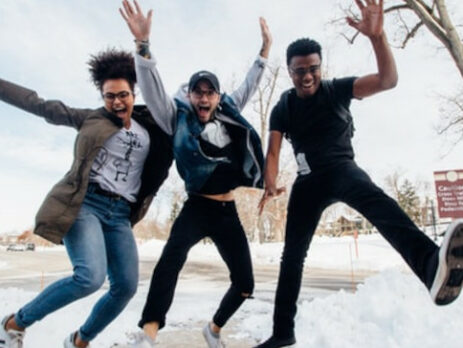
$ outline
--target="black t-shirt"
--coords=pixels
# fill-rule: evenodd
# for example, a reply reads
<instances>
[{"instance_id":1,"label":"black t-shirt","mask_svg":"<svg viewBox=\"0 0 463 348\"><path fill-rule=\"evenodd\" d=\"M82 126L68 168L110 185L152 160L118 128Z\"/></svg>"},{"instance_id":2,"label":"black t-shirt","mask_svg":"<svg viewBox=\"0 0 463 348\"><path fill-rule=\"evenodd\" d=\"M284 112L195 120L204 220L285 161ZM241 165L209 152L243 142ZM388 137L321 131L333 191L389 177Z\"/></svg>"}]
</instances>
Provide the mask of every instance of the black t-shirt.
<instances>
[{"instance_id":1,"label":"black t-shirt","mask_svg":"<svg viewBox=\"0 0 463 348\"><path fill-rule=\"evenodd\" d=\"M226 162L220 162L201 189L196 193L205 194L219 194L226 193L238 187L239 185L241 172L240 169L240 161L238 152L236 146L236 142L232 142L224 147L220 148L208 142L200 137L199 140L201 148L205 155L211 157L226 157L228 161Z\"/></svg>"},{"instance_id":2,"label":"black t-shirt","mask_svg":"<svg viewBox=\"0 0 463 348\"><path fill-rule=\"evenodd\" d=\"M270 119L270 131L280 131L291 142L298 166L298 174L303 175L315 170L327 168L344 160L352 160L354 156L351 140L354 130L349 108L353 93L353 84L356 77L320 81L320 87L312 97L303 99L298 97L294 89L284 92L278 104L273 108Z\"/></svg>"}]
</instances>

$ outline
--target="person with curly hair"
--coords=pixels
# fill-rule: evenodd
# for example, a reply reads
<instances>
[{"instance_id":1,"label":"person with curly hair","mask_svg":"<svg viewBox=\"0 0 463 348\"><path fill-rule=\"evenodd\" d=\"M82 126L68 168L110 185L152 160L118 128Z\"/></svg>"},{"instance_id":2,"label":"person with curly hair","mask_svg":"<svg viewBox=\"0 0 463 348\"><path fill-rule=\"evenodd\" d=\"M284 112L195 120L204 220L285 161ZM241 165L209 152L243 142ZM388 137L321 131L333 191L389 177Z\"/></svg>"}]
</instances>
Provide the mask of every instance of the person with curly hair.
<instances>
[{"instance_id":1,"label":"person with curly hair","mask_svg":"<svg viewBox=\"0 0 463 348\"><path fill-rule=\"evenodd\" d=\"M34 233L56 244L64 243L73 267L73 274L50 285L36 297L13 314L5 316L0 325L0 348L22 348L25 329L49 314L100 289L107 275L109 280L109 289L96 303L87 319L80 328L65 339L64 347L85 347L109 324L118 316L136 292L138 281L138 252L131 227L144 216L154 196L167 176L173 157L170 136L158 127L146 106L135 106L134 87L136 80L133 56L128 52L110 49L92 56L88 64L92 80L103 98L104 106L96 109L70 108L60 101L42 99L35 92L0 78L0 100L43 118L51 124L69 126L78 130L74 150L74 158L70 171L50 190L37 214Z\"/></svg>"}]
</instances>

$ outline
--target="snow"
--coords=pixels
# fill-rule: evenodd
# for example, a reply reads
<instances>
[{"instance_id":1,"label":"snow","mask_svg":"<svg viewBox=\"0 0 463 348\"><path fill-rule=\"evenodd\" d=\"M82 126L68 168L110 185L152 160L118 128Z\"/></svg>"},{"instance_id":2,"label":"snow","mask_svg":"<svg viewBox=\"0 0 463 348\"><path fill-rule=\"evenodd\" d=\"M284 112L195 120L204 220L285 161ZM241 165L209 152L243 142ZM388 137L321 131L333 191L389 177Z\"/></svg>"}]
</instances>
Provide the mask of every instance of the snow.
<instances>
[{"instance_id":1,"label":"snow","mask_svg":"<svg viewBox=\"0 0 463 348\"><path fill-rule=\"evenodd\" d=\"M356 252L356 243L353 237L349 236L335 238L315 236L312 241L308 256L306 263L315 268L346 270L353 268L359 270L366 270L379 271L387 268L396 267L404 269L408 268L397 252L382 238L376 234L371 235L361 235L357 241L358 258ZM283 248L283 243L267 243L261 244L255 243L251 243L250 248L254 263L261 264L271 264L275 265L279 264L281 255ZM213 243L199 244L192 248L189 254L189 260L201 261L204 262L221 260ZM148 259L160 254L165 243L158 240L152 240L142 244L139 248L139 256Z\"/></svg>"},{"instance_id":2,"label":"snow","mask_svg":"<svg viewBox=\"0 0 463 348\"><path fill-rule=\"evenodd\" d=\"M331 269L379 271L357 287L357 291L353 293L340 291L308 300L300 301L296 321L297 347L336 348L377 348L439 347L454 348L461 347L463 340L463 301L461 297L450 305L441 307L433 304L426 289L412 273L394 250L380 236L372 235L358 238L358 259L355 250L353 237L331 238L316 237L313 241L306 266ZM175 299L168 316L168 322L164 332L189 329L207 321L212 316L226 287L204 279L187 278L179 281ZM105 290L96 293L55 312L28 329L24 347L59 347L65 336L76 329L85 319L91 307ZM246 342L257 342L270 336L272 324L273 295L269 298L257 298L245 302L233 318L234 337L246 339ZM138 331L136 326L145 300L149 282L140 282L139 290L123 313L102 333L92 343L92 347L109 347L112 343L126 341L125 333ZM5 314L13 312L37 295L37 292L14 288L5 288L0 285L0 307ZM251 244L254 264L278 265L282 243L260 244ZM200 244L194 247L189 254L189 261L214 263L220 259L213 244ZM159 255L165 242L152 240L139 247L140 257L146 260ZM184 347L190 346L186 341Z\"/></svg>"},{"instance_id":3,"label":"snow","mask_svg":"<svg viewBox=\"0 0 463 348\"><path fill-rule=\"evenodd\" d=\"M396 270L387 270L366 280L365 284L359 286L357 292L353 294L341 291L335 294L322 298L317 298L310 302L305 301L299 306L296 324L298 347L322 347L326 348L345 347L379 347L434 347L461 347L463 335L461 328L463 321L463 304L461 298L448 307L437 307L432 303L426 290L411 274L404 274ZM271 323L266 309L263 314L255 314L243 319L242 327L257 327L249 331L250 335L257 338L265 338L271 330ZM256 310L261 310L256 303Z\"/></svg>"}]
</instances>

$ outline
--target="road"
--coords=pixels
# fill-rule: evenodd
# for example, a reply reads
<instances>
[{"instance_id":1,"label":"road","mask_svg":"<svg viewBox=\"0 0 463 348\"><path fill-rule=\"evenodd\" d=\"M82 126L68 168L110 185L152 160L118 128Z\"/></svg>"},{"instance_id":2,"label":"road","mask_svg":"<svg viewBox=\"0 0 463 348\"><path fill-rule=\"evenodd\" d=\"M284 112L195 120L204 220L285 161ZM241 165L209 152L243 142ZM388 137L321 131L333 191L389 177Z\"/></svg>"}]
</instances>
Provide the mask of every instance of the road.
<instances>
[{"instance_id":1,"label":"road","mask_svg":"<svg viewBox=\"0 0 463 348\"><path fill-rule=\"evenodd\" d=\"M65 249L52 250L15 252L0 250L0 287L15 287L30 291L39 291L45 286L58 279L71 274L71 267ZM349 272L336 270L316 269L305 270L300 296L300 300L311 300L316 297L329 295L342 289L347 292L355 291L356 286L373 273L369 272L357 272L353 275ZM180 274L178 292L182 292L183 284L200 280L204 282L211 282L222 285L225 289L229 284L228 273L224 264L216 262L210 263L188 261ZM200 331L205 321L171 331L163 331L159 336L158 348L171 348L186 347L184 342L188 342L188 347L205 347ZM253 295L261 301L273 302L278 275L278 265L254 265L255 284L255 291ZM256 343L244 338L238 338L234 330L235 326L232 318L224 330L223 335L226 339L228 348L239 348L252 346ZM140 282L149 282L152 271L158 259L153 258L140 260Z\"/></svg>"},{"instance_id":2,"label":"road","mask_svg":"<svg viewBox=\"0 0 463 348\"><path fill-rule=\"evenodd\" d=\"M40 290L40 287L71 273L71 265L64 249L54 250L15 252L0 250L0 262L5 262L8 267L0 267L0 287L16 287L34 291ZM338 270L331 270L311 268L310 271L305 271L302 288L308 290L335 292L342 289L348 292L354 290L357 284L363 282L364 278L372 275L372 272L357 272L353 275L349 272ZM188 261L181 273L180 278L186 278L191 279L197 276L216 282L223 283L229 283L228 273L224 264L218 263L210 264L206 263ZM278 265L254 265L254 273L256 284L256 291L263 291L271 285L276 283L278 275ZM140 281L149 280L157 259L141 259L140 264Z\"/></svg>"}]
</instances>

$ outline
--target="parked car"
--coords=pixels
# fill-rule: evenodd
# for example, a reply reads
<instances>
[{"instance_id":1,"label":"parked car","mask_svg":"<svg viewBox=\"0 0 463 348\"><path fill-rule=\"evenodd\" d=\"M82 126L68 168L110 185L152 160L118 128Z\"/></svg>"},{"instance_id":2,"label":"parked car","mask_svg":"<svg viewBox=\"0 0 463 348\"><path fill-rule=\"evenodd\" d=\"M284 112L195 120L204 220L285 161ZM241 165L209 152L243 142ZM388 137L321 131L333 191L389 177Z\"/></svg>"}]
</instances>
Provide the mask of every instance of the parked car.
<instances>
[{"instance_id":1,"label":"parked car","mask_svg":"<svg viewBox=\"0 0 463 348\"><path fill-rule=\"evenodd\" d=\"M26 243L26 250L33 251L35 251L35 247L36 247L34 243Z\"/></svg>"},{"instance_id":2,"label":"parked car","mask_svg":"<svg viewBox=\"0 0 463 348\"><path fill-rule=\"evenodd\" d=\"M18 244L12 243L14 244L9 244L6 250L9 251L25 251L26 249L26 245L24 244Z\"/></svg>"}]
</instances>

